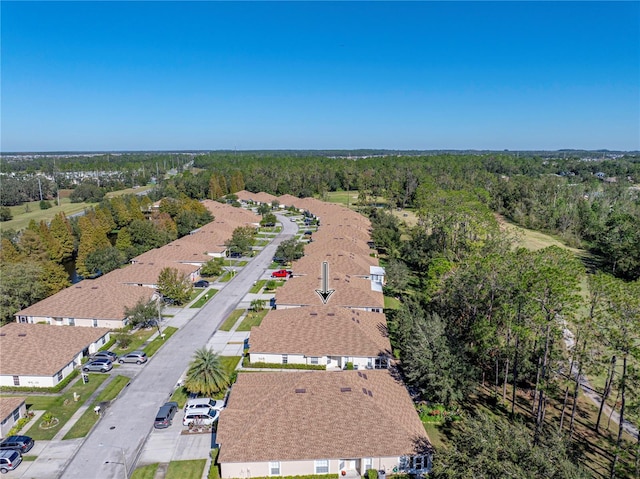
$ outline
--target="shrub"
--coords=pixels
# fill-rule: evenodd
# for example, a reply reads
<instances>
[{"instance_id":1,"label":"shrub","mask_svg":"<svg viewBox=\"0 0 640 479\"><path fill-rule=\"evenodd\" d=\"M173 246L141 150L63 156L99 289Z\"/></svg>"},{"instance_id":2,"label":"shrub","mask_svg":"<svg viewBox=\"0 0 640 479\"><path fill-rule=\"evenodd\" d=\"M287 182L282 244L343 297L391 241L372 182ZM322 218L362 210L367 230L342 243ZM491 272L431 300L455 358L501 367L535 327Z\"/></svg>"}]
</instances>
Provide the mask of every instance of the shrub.
<instances>
[{"instance_id":1,"label":"shrub","mask_svg":"<svg viewBox=\"0 0 640 479\"><path fill-rule=\"evenodd\" d=\"M132 340L131 336L127 333L118 333L115 335L115 339L120 348L125 349L131 344Z\"/></svg>"},{"instance_id":2,"label":"shrub","mask_svg":"<svg viewBox=\"0 0 640 479\"><path fill-rule=\"evenodd\" d=\"M39 202L39 206L41 210L45 210L51 208L52 206L50 202L46 200L42 200Z\"/></svg>"},{"instance_id":3,"label":"shrub","mask_svg":"<svg viewBox=\"0 0 640 479\"><path fill-rule=\"evenodd\" d=\"M353 362L347 362L346 365L346 370L354 370L354 367Z\"/></svg>"},{"instance_id":4,"label":"shrub","mask_svg":"<svg viewBox=\"0 0 640 479\"><path fill-rule=\"evenodd\" d=\"M377 479L378 477L378 471L375 469L370 469L366 471L366 473L367 479Z\"/></svg>"},{"instance_id":5,"label":"shrub","mask_svg":"<svg viewBox=\"0 0 640 479\"><path fill-rule=\"evenodd\" d=\"M3 206L1 207L0 208L0 221L8 221L12 219L13 217L10 208L6 207L7 206Z\"/></svg>"},{"instance_id":6,"label":"shrub","mask_svg":"<svg viewBox=\"0 0 640 479\"><path fill-rule=\"evenodd\" d=\"M248 368L283 369L291 369L314 370L326 370L326 365L297 364L289 364L269 363L257 362L251 363L248 361L249 357L245 357L245 360L243 360L243 366Z\"/></svg>"}]
</instances>

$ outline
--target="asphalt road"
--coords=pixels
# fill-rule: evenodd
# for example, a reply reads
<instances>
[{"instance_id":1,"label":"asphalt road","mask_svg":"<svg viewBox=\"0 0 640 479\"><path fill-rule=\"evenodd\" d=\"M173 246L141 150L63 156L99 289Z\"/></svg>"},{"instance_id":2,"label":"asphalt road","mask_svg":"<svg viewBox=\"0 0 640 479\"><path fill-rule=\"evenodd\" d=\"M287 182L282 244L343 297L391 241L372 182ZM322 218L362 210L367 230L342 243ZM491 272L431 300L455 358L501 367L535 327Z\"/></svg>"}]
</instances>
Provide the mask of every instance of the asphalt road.
<instances>
[{"instance_id":1,"label":"asphalt road","mask_svg":"<svg viewBox=\"0 0 640 479\"><path fill-rule=\"evenodd\" d=\"M121 395L107 411L64 470L61 477L71 479L85 479L94 478L107 479L125 477L125 468L128 476L132 474L143 447L153 427L153 423L157 410L171 395L176 384L187 367L195 350L204 346L223 321L236 307L254 283L269 266L279 243L296 233L298 224L290 222L288 217L278 215L283 228L280 234L255 257L183 327L149 361Z\"/></svg>"}]
</instances>

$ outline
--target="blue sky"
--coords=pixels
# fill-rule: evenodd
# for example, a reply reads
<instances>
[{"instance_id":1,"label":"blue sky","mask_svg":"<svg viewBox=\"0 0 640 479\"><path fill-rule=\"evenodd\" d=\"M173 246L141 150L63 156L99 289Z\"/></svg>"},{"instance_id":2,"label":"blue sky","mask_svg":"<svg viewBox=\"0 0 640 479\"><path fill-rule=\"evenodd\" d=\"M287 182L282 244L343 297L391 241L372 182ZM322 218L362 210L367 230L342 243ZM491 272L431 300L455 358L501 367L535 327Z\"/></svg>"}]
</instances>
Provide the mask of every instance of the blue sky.
<instances>
[{"instance_id":1,"label":"blue sky","mask_svg":"<svg viewBox=\"0 0 640 479\"><path fill-rule=\"evenodd\" d=\"M640 2L55 2L13 2L1 1L1 151L237 149L345 149L368 148L411 149L640 149Z\"/></svg>"}]
</instances>

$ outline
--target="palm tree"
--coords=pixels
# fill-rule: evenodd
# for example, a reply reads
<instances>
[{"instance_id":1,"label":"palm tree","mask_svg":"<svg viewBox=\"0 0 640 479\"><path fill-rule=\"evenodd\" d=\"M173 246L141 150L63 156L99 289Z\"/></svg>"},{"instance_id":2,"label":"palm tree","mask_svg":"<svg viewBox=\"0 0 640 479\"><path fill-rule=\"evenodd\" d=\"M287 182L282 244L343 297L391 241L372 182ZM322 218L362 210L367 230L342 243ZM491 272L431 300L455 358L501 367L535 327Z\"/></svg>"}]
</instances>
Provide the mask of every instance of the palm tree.
<instances>
[{"instance_id":1,"label":"palm tree","mask_svg":"<svg viewBox=\"0 0 640 479\"><path fill-rule=\"evenodd\" d=\"M184 386L189 392L200 394L206 396L211 396L223 389L229 384L229 376L223 364L219 355L212 350L205 347L203 347L195 351L193 359L189 367Z\"/></svg>"}]
</instances>

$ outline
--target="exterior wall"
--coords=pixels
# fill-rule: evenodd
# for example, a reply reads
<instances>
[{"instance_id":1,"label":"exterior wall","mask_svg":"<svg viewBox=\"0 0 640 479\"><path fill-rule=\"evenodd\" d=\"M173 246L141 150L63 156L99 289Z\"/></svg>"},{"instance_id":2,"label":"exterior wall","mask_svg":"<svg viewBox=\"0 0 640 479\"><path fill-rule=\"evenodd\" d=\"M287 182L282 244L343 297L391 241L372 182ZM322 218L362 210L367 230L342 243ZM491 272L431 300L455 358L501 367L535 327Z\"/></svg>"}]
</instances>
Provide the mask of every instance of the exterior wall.
<instances>
[{"instance_id":1,"label":"exterior wall","mask_svg":"<svg viewBox=\"0 0 640 479\"><path fill-rule=\"evenodd\" d=\"M269 469L269 462L249 462L247 463L221 463L221 478L226 479L234 478L247 479L255 477L266 477L271 476ZM272 477L288 476L315 475L315 460L302 460L300 461L280 461L280 474ZM329 474L334 474L339 475L341 470L341 464L347 470L355 470L362 476L365 471L365 458L346 458L342 459L329 459ZM399 467L400 459L397 455L396 456L382 457L371 458L371 468L379 470L384 470L389 474L393 473L393 469Z\"/></svg>"},{"instance_id":2,"label":"exterior wall","mask_svg":"<svg viewBox=\"0 0 640 479\"><path fill-rule=\"evenodd\" d=\"M52 387L57 383L53 381L58 378L55 376L19 376L20 383L20 387ZM0 378L0 386L14 386L13 375L2 375Z\"/></svg>"},{"instance_id":3,"label":"exterior wall","mask_svg":"<svg viewBox=\"0 0 640 479\"><path fill-rule=\"evenodd\" d=\"M120 320L112 319L97 319L97 324L94 325L94 318L70 318L66 317L55 319L53 317L41 316L16 316L16 322L33 324L44 323L56 326L66 325L70 325L84 327L101 327L113 329L119 329L127 325L127 319Z\"/></svg>"},{"instance_id":4,"label":"exterior wall","mask_svg":"<svg viewBox=\"0 0 640 479\"><path fill-rule=\"evenodd\" d=\"M301 307L303 305L295 304L278 304L276 301L276 310L286 309L290 309L297 308Z\"/></svg>"},{"instance_id":5,"label":"exterior wall","mask_svg":"<svg viewBox=\"0 0 640 479\"><path fill-rule=\"evenodd\" d=\"M81 364L81 361L85 354L85 349L77 353L71 362L62 367L60 371L51 376L41 376L19 375L19 387L53 387L65 379L75 368ZM95 342L90 344L86 349L88 354L92 354L96 352L105 344L109 341L110 333L107 333ZM0 386L7 386L14 387L14 375L5 374L0 376Z\"/></svg>"},{"instance_id":6,"label":"exterior wall","mask_svg":"<svg viewBox=\"0 0 640 479\"><path fill-rule=\"evenodd\" d=\"M0 422L0 437L4 438L7 437L10 430L15 424L17 422L16 415L17 413L19 419L26 416L26 403L23 401L20 406Z\"/></svg>"},{"instance_id":7,"label":"exterior wall","mask_svg":"<svg viewBox=\"0 0 640 479\"><path fill-rule=\"evenodd\" d=\"M361 357L319 356L317 365L324 365L329 369L343 369L347 362L352 362L355 369L372 369L375 364L375 358ZM250 362L277 364L282 364L282 354L258 353L250 353ZM288 364L301 364L312 365L311 356L288 354Z\"/></svg>"}]
</instances>

